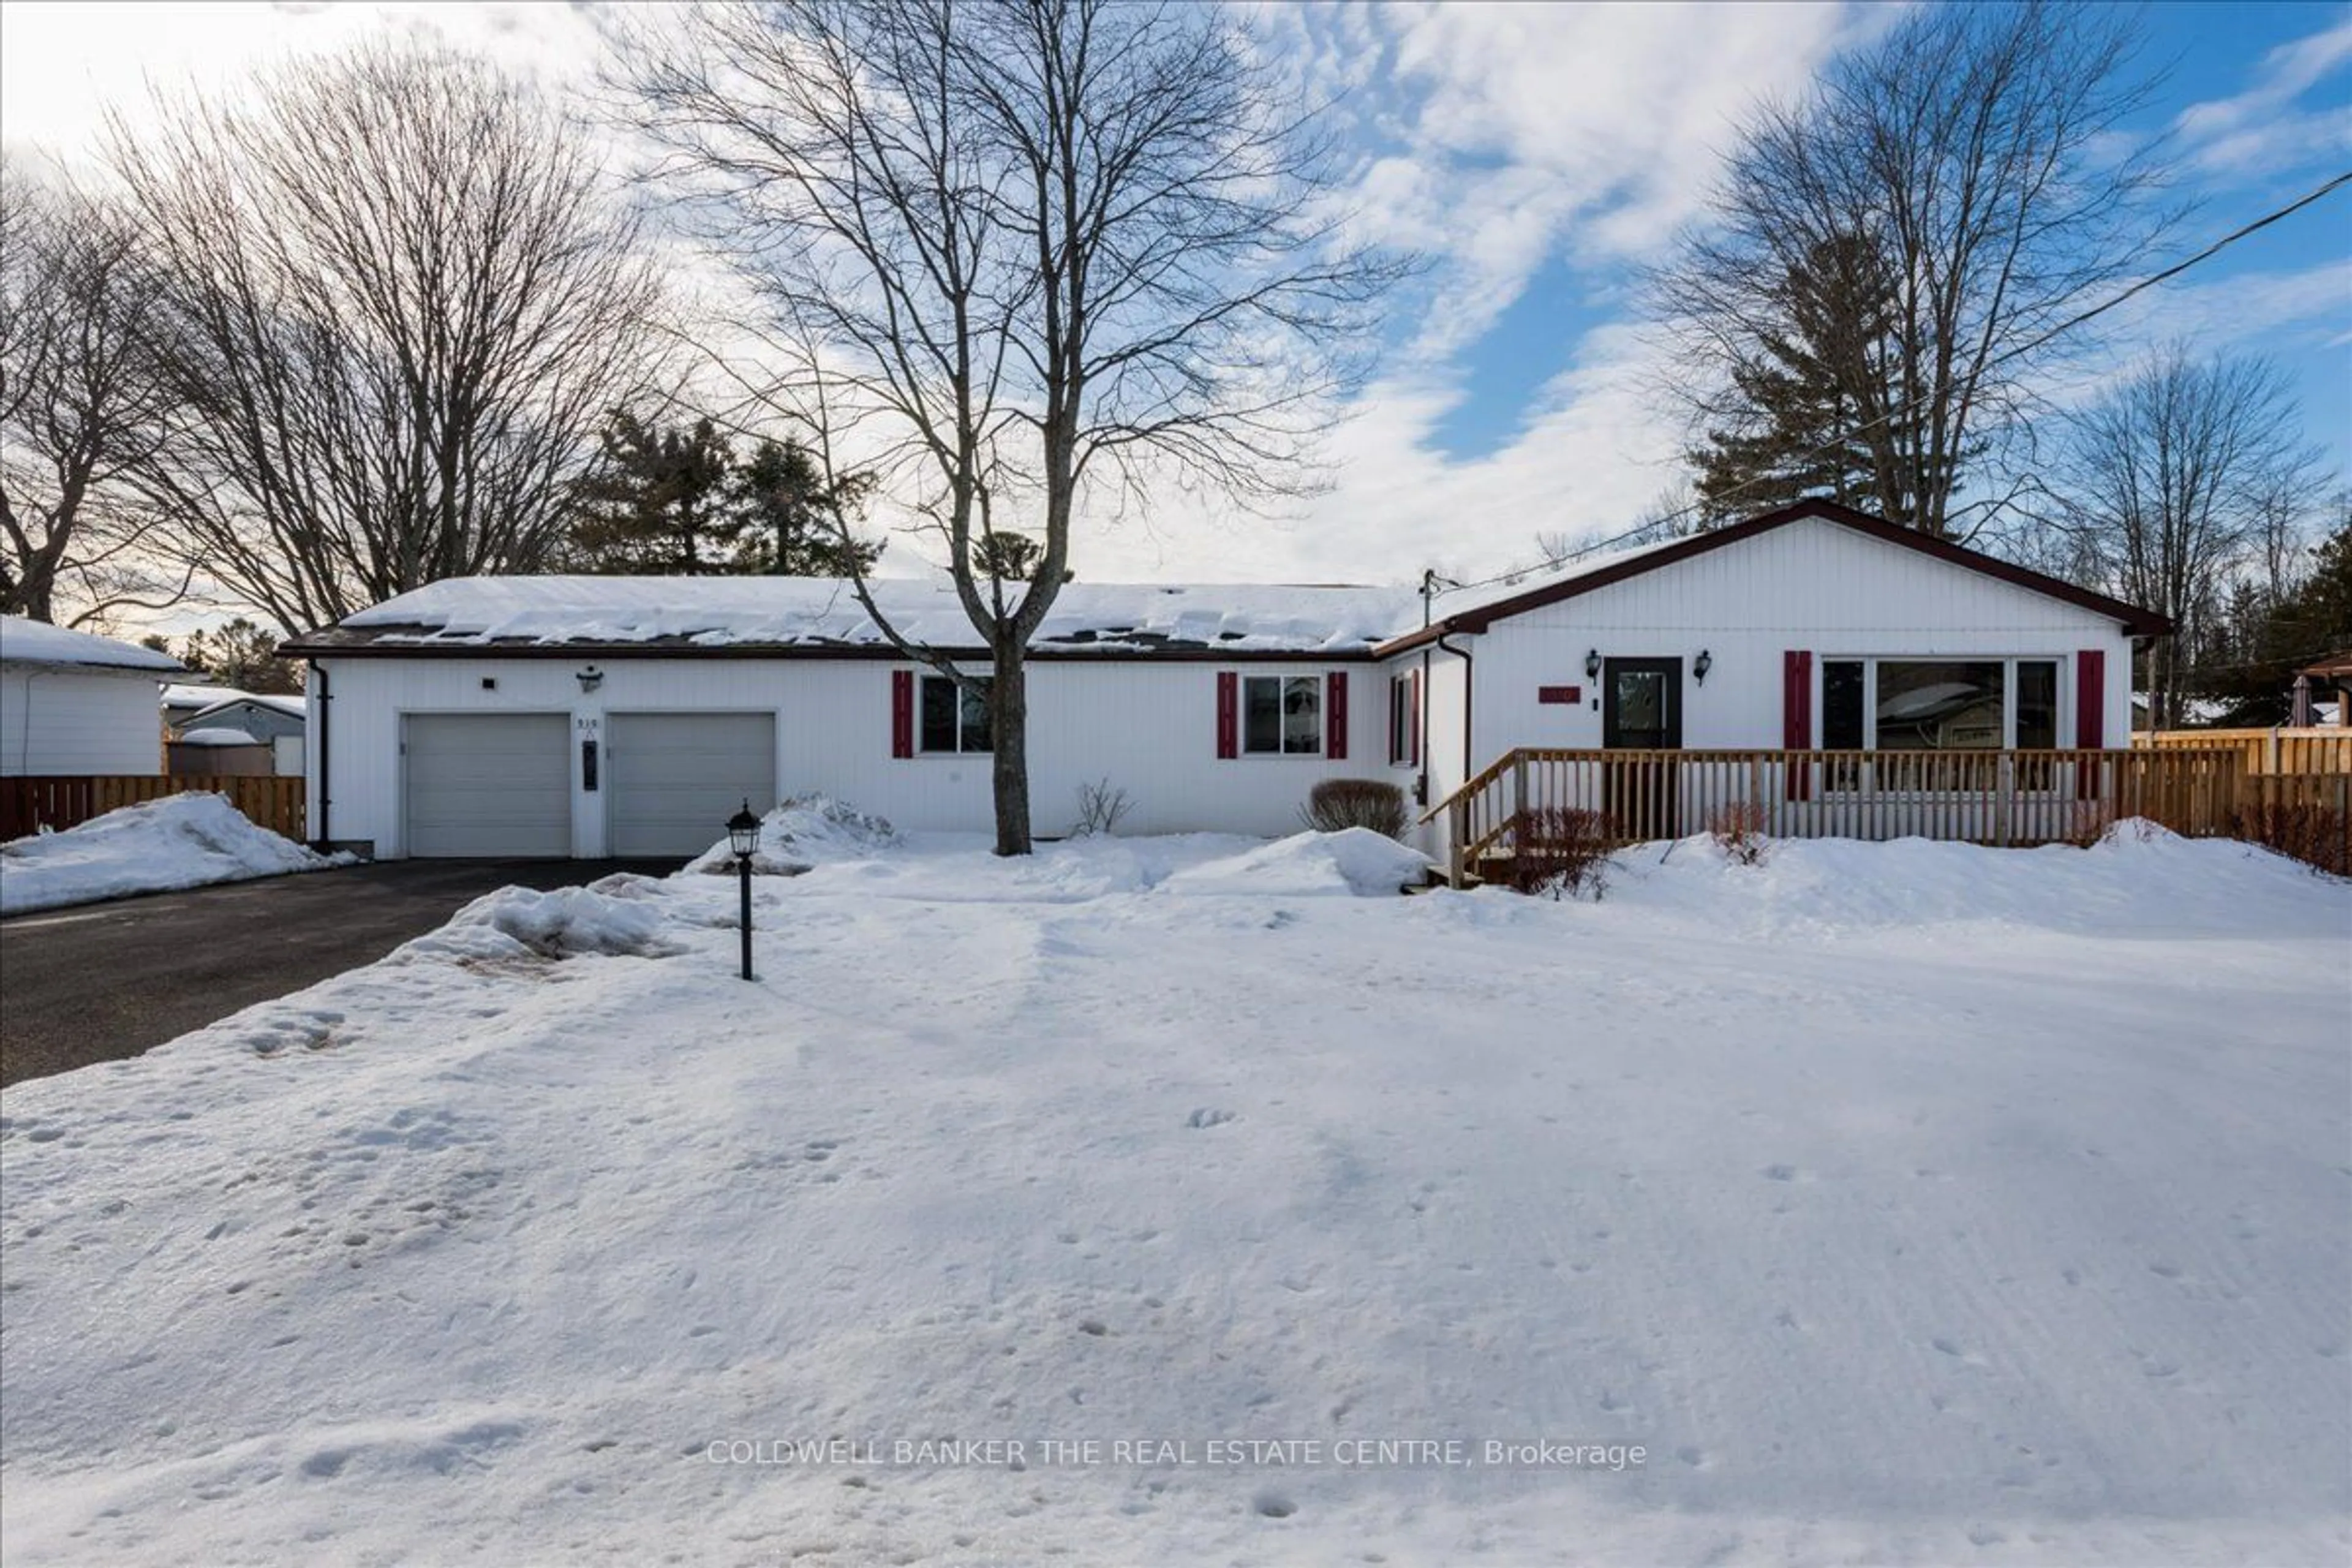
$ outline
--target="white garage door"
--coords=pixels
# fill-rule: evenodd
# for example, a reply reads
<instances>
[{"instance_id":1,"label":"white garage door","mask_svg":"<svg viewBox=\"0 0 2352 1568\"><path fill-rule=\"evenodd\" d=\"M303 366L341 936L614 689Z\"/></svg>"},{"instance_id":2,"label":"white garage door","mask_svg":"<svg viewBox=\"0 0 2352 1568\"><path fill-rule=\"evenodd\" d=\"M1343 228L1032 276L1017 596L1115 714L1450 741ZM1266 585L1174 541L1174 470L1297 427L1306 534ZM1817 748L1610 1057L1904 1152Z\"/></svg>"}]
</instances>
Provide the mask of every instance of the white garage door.
<instances>
[{"instance_id":1,"label":"white garage door","mask_svg":"<svg viewBox=\"0 0 2352 1568\"><path fill-rule=\"evenodd\" d=\"M564 858L572 855L569 716L562 714L411 714L404 725L407 842L411 856L434 858L495 857Z\"/></svg>"},{"instance_id":2,"label":"white garage door","mask_svg":"<svg viewBox=\"0 0 2352 1568\"><path fill-rule=\"evenodd\" d=\"M773 714L763 713L614 714L608 719L606 761L611 854L617 856L679 856L698 854L725 837L725 824L749 799L755 813L774 805L775 748Z\"/></svg>"}]
</instances>

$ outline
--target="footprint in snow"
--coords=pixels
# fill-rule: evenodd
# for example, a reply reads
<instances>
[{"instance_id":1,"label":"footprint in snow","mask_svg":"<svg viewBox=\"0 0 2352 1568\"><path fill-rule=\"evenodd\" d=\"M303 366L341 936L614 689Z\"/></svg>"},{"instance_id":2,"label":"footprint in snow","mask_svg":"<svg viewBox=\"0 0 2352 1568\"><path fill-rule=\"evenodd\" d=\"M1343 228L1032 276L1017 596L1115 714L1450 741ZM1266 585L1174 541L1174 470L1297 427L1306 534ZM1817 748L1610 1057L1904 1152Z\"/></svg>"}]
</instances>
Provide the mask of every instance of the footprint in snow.
<instances>
[{"instance_id":1,"label":"footprint in snow","mask_svg":"<svg viewBox=\"0 0 2352 1568\"><path fill-rule=\"evenodd\" d=\"M1201 1108L1193 1110L1187 1121L1187 1127L1197 1130L1211 1128L1228 1124L1237 1119L1237 1112L1219 1109Z\"/></svg>"}]
</instances>

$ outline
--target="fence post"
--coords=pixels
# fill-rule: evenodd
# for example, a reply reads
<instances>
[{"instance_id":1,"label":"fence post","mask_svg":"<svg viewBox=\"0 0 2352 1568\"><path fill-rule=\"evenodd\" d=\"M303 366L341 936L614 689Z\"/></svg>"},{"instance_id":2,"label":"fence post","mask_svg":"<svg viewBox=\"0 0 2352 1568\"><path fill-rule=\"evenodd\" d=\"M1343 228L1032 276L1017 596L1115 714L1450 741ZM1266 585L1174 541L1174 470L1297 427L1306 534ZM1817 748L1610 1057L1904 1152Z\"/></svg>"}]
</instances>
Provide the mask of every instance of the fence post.
<instances>
[{"instance_id":1,"label":"fence post","mask_svg":"<svg viewBox=\"0 0 2352 1568\"><path fill-rule=\"evenodd\" d=\"M1469 828L1467 803L1457 795L1448 806L1448 833L1449 842L1448 885L1458 891L1467 887L1465 846Z\"/></svg>"},{"instance_id":2,"label":"fence post","mask_svg":"<svg viewBox=\"0 0 2352 1568\"><path fill-rule=\"evenodd\" d=\"M2271 726L2265 737L2263 771L2268 773L2275 774L2281 772L2280 760L2280 731L2278 726Z\"/></svg>"}]
</instances>

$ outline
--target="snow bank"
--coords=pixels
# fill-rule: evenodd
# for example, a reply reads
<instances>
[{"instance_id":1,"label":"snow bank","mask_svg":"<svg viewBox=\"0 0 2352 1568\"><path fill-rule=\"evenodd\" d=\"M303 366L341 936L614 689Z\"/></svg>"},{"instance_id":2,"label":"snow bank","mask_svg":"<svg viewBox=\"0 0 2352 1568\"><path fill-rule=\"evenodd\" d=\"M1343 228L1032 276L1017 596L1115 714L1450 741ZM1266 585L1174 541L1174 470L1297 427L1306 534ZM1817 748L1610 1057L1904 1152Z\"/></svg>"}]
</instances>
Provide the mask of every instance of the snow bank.
<instances>
[{"instance_id":1,"label":"snow bank","mask_svg":"<svg viewBox=\"0 0 2352 1568\"><path fill-rule=\"evenodd\" d=\"M1297 897L1320 895L1394 896L1406 885L1421 883L1433 862L1418 851L1368 828L1351 827L1334 832L1304 832L1247 852L1175 872L1163 884L1167 893Z\"/></svg>"},{"instance_id":2,"label":"snow bank","mask_svg":"<svg viewBox=\"0 0 2352 1568\"><path fill-rule=\"evenodd\" d=\"M440 931L417 941L421 951L453 952L467 956L518 956L523 952L552 960L587 955L665 957L683 950L665 934L664 913L637 889L642 879L609 879L596 888L572 888L543 891L511 886L474 900ZM480 939L487 934L505 941L484 943Z\"/></svg>"},{"instance_id":3,"label":"snow bank","mask_svg":"<svg viewBox=\"0 0 2352 1568\"><path fill-rule=\"evenodd\" d=\"M2129 839L2096 852L1782 844L1765 868L1725 868L1703 840L1633 856L1601 905L1441 890L1415 898L1294 897L1355 851L1201 838L1087 841L1004 862L975 841L919 835L757 887L757 981L736 977L735 888L711 877L614 878L573 896L499 895L384 960L128 1061L10 1087L0 1102L0 1245L6 1256L0 1556L16 1562L1213 1563L2340 1565L2352 1507L2345 950L2352 889L2217 846ZM647 936L677 950L662 962L551 962L530 942L623 952ZM1153 889L1209 868L1265 896L1168 897ZM1013 1444L950 1462L910 1446L945 1436ZM1546 1438L1614 1452L1580 1468L1542 1457Z\"/></svg>"},{"instance_id":4,"label":"snow bank","mask_svg":"<svg viewBox=\"0 0 2352 1568\"><path fill-rule=\"evenodd\" d=\"M2268 930L2276 912L2297 907L2297 900L2246 900L2249 885L2294 891L2315 879L2310 868L2265 849L2226 839L2187 840L2153 823L2131 819L2088 849L2058 844L2026 849L1996 849L1914 838L1874 844L1851 840L1769 840L1761 865L1732 864L1706 836L1620 853L1612 869L1607 903L1681 914L1740 929L1754 936L1840 936L1973 923L2067 932L2089 929L2145 934L2212 929Z\"/></svg>"},{"instance_id":5,"label":"snow bank","mask_svg":"<svg viewBox=\"0 0 2352 1568\"><path fill-rule=\"evenodd\" d=\"M760 846L753 857L752 870L759 875L799 875L820 862L868 858L902 841L887 819L857 810L824 795L814 795L789 800L762 816ZM729 841L723 838L685 868L688 872L736 874L737 867Z\"/></svg>"},{"instance_id":6,"label":"snow bank","mask_svg":"<svg viewBox=\"0 0 2352 1568\"><path fill-rule=\"evenodd\" d=\"M37 835L0 845L0 914L12 914L103 899L323 868L353 862L350 854L323 857L253 823L220 795L188 793L121 808L62 832Z\"/></svg>"}]
</instances>

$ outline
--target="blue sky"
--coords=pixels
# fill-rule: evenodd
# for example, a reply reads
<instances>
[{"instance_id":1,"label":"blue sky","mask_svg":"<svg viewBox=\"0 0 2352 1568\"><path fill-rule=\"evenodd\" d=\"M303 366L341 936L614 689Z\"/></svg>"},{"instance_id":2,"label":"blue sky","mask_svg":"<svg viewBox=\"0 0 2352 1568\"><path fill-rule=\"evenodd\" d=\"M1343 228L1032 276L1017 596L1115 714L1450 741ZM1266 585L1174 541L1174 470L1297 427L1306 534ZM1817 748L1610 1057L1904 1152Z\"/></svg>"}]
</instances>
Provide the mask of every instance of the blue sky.
<instances>
[{"instance_id":1,"label":"blue sky","mask_svg":"<svg viewBox=\"0 0 2352 1568\"><path fill-rule=\"evenodd\" d=\"M1423 253L1431 271L1393 300L1380 372L1324 443L1328 489L1275 519L1243 515L1180 492L1158 497L1148 513L1095 519L1076 544L1080 572L1094 580L1409 581L1426 564L1467 576L1526 563L1538 531L1591 538L1620 531L1676 479L1679 431L1655 390L1660 361L1627 305L1627 279L1695 217L1737 120L1757 96L1800 91L1822 62L1889 23L1889 6L1833 5L1313 5L1243 0L1305 92L1340 102L1339 129L1354 159L1348 198L1367 232ZM579 94L593 78L603 47L591 7L490 4L60 5L14 0L0 9L0 137L77 152L88 145L103 101L137 101L148 78L227 84L257 61L341 44L385 26L433 32L537 78L557 97ZM2173 137L2197 211L2149 270L2352 166L2352 7L2316 4L2166 4L2143 10L2148 60L2170 72L2136 131ZM2341 472L2352 471L2352 190L2345 191L2114 315L2093 377L2177 337L2205 353L2265 353L2294 377L2307 432Z\"/></svg>"}]
</instances>

